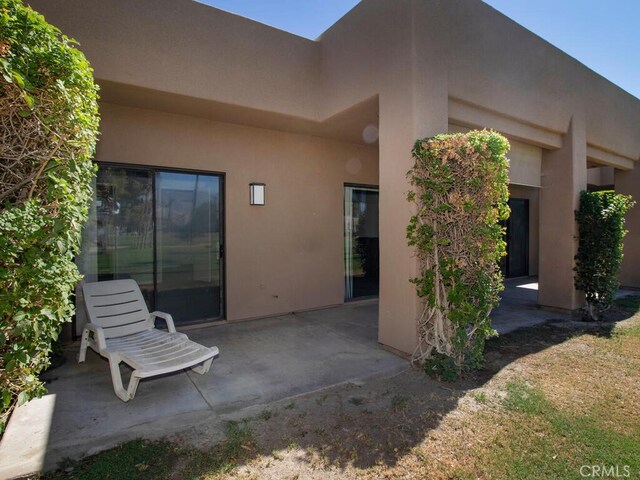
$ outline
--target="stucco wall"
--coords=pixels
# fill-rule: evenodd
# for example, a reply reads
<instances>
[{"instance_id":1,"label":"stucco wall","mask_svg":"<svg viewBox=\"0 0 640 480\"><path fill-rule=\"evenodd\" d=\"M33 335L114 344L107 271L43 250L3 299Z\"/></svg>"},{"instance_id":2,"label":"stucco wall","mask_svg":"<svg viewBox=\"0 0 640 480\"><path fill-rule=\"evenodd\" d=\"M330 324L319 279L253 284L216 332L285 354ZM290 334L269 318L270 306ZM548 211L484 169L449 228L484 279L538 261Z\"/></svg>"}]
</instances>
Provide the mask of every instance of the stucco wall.
<instances>
[{"instance_id":1,"label":"stucco wall","mask_svg":"<svg viewBox=\"0 0 640 480\"><path fill-rule=\"evenodd\" d=\"M640 156L640 140L637 134L637 126L640 121L640 101L583 65L576 60L483 2L475 0L446 1L449 22L441 27L447 31L450 42L449 69L449 95L454 97L557 132L566 132L572 116L578 113L585 116L587 142L604 147L635 160Z\"/></svg>"},{"instance_id":2,"label":"stucco wall","mask_svg":"<svg viewBox=\"0 0 640 480\"><path fill-rule=\"evenodd\" d=\"M575 221L575 211L579 205L579 193L587 187L586 158L586 136L585 119L581 116L574 116L571 122L568 133L563 136L563 147L555 151L543 150L540 198L539 274L538 303L543 306L571 310L577 309L583 304L584 296L574 287L574 259L577 252L577 225Z\"/></svg>"},{"instance_id":3,"label":"stucco wall","mask_svg":"<svg viewBox=\"0 0 640 480\"><path fill-rule=\"evenodd\" d=\"M587 169L587 181L588 185L598 187L605 187L614 185L614 168L610 167L593 167Z\"/></svg>"},{"instance_id":4,"label":"stucco wall","mask_svg":"<svg viewBox=\"0 0 640 480\"><path fill-rule=\"evenodd\" d=\"M637 134L637 126L640 122L640 101L480 0L453 0L445 2L437 0L368 0L361 3L321 36L323 89L322 104L327 115L374 93L396 93L402 89L418 111L429 108L419 97L424 94L424 86L443 77L446 84L445 96L485 109L487 119L497 116L549 134L561 135L567 132L572 115L584 116L587 142L636 161L640 154L640 138ZM404 81L412 75L411 86L404 87ZM495 126L489 121L478 121L478 125Z\"/></svg>"},{"instance_id":5,"label":"stucco wall","mask_svg":"<svg viewBox=\"0 0 640 480\"><path fill-rule=\"evenodd\" d=\"M311 118L318 117L320 48L315 42L221 10L190 0L29 0L29 4L68 35L77 39L95 71L96 78L108 81L277 112Z\"/></svg>"},{"instance_id":6,"label":"stucco wall","mask_svg":"<svg viewBox=\"0 0 640 480\"><path fill-rule=\"evenodd\" d=\"M417 113L426 108L421 96L439 80L446 82L445 95L552 132L566 133L571 116L578 110L585 116L587 142L636 161L640 153L637 126L640 122L640 101L480 0L363 0L315 42L191 0L30 0L30 4L69 35L79 40L99 79L321 121L374 95L403 94L416 102Z\"/></svg>"},{"instance_id":7,"label":"stucco wall","mask_svg":"<svg viewBox=\"0 0 640 480\"><path fill-rule=\"evenodd\" d=\"M416 276L417 268L413 250L407 245L406 227L413 212L412 206L406 201L406 192L409 188L405 175L412 165L411 149L416 138L441 133L447 127L446 92L438 88L421 88L421 103L414 100L412 44L412 2L404 0L390 2L383 0L369 0L360 3L350 12L321 36L319 40L322 48L322 115L329 116L379 92L380 234L380 267L379 342L403 352L412 352L416 344L415 318L418 313L419 300L409 279ZM429 104L432 98L444 99L439 106ZM428 120L416 122L415 115L424 115ZM431 115L438 119L431 123Z\"/></svg>"},{"instance_id":8,"label":"stucco wall","mask_svg":"<svg viewBox=\"0 0 640 480\"><path fill-rule=\"evenodd\" d=\"M262 316L343 303L344 294L343 219L344 183L378 184L378 167L377 148L227 124L189 117L102 103L102 133L96 156L97 161L197 169L226 173L226 251L227 273L227 318L233 320ZM266 207L249 206L249 185L253 180L267 184Z\"/></svg>"},{"instance_id":9,"label":"stucco wall","mask_svg":"<svg viewBox=\"0 0 640 480\"><path fill-rule=\"evenodd\" d=\"M510 161L510 172L509 177L512 184L537 187L541 186L541 174L542 152L541 148L511 139L510 142L511 148L508 154Z\"/></svg>"},{"instance_id":10,"label":"stucco wall","mask_svg":"<svg viewBox=\"0 0 640 480\"><path fill-rule=\"evenodd\" d=\"M510 161L509 182L513 184L536 187L540 186L541 165L542 159L542 148L531 145L509 138L510 146L510 151L506 154ZM469 128L449 123L449 133L464 133L469 131Z\"/></svg>"}]
</instances>

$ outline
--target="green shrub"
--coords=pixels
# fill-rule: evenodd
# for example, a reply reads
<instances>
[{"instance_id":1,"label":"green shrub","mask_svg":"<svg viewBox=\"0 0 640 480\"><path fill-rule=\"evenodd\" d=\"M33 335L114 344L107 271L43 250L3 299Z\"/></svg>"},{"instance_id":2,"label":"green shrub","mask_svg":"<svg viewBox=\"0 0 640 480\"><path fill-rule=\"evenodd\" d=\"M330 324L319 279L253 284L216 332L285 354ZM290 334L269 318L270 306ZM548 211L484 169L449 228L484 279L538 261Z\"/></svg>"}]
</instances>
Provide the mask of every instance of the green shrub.
<instances>
[{"instance_id":1,"label":"green shrub","mask_svg":"<svg viewBox=\"0 0 640 480\"><path fill-rule=\"evenodd\" d=\"M73 46L74 42L46 22L44 18L17 0L0 0L0 164L0 316L0 376L1 396L0 433L13 407L44 393L44 388L37 376L48 365L51 342L58 337L62 324L70 319L74 311L71 297L74 285L80 277L73 260L78 250L81 225L86 218L95 168L91 161L94 152L98 128L97 87L93 80L92 71L83 54Z\"/></svg>"},{"instance_id":2,"label":"green shrub","mask_svg":"<svg viewBox=\"0 0 640 480\"><path fill-rule=\"evenodd\" d=\"M441 353L437 352L431 354L431 356L424 361L423 368L424 370L430 377L447 382L451 382L456 380L461 376L463 369L463 365L458 365L453 357Z\"/></svg>"},{"instance_id":3,"label":"green shrub","mask_svg":"<svg viewBox=\"0 0 640 480\"><path fill-rule=\"evenodd\" d=\"M478 367L482 362L485 339L496 334L492 328L489 313L498 303L503 280L498 264L500 258L505 255L504 231L499 221L508 218L508 160L504 157L510 146L504 137L493 131L473 131L466 134L441 135L418 141L413 150L415 165L407 175L413 188L407 199L416 205L416 215L412 217L407 230L409 245L414 246L419 263L419 275L412 280L424 304L418 323L418 345L413 356L414 363L426 363L425 367L428 372L448 379L465 369Z\"/></svg>"},{"instance_id":4,"label":"green shrub","mask_svg":"<svg viewBox=\"0 0 640 480\"><path fill-rule=\"evenodd\" d=\"M582 191L580 197L580 204L575 216L578 226L578 251L576 256L575 279L575 287L585 293L587 306L586 312L590 319L600 319L602 313L613 305L619 285L617 276L623 257L623 239L626 233L625 226L625 216L635 203L630 196L621 195L611 191L588 192Z\"/></svg>"}]
</instances>

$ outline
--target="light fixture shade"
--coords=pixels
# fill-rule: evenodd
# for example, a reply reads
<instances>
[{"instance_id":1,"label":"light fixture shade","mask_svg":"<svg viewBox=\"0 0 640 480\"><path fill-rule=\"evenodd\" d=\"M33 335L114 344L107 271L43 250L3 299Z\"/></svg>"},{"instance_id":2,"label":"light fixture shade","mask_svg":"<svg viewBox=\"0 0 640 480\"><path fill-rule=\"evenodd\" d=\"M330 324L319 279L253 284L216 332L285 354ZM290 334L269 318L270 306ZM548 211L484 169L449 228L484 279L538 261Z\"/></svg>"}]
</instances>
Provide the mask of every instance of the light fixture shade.
<instances>
[{"instance_id":1,"label":"light fixture shade","mask_svg":"<svg viewBox=\"0 0 640 480\"><path fill-rule=\"evenodd\" d=\"M254 205L263 206L265 205L265 187L266 187L264 183L250 183L250 205Z\"/></svg>"}]
</instances>

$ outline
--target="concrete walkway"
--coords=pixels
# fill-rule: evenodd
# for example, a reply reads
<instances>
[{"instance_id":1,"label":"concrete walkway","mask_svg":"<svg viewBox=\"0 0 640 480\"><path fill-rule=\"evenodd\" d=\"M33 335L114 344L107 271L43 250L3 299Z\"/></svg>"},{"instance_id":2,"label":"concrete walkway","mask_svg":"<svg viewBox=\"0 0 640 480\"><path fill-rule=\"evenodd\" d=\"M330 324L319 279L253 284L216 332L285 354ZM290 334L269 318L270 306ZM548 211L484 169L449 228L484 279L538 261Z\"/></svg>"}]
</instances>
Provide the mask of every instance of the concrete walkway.
<instances>
[{"instance_id":1,"label":"concrete walkway","mask_svg":"<svg viewBox=\"0 0 640 480\"><path fill-rule=\"evenodd\" d=\"M142 381L133 400L123 404L113 393L107 361L90 351L84 364L77 365L77 345L66 350L66 364L46 374L49 394L16 409L0 446L0 478L8 478L54 467L64 457L77 458L137 437L160 437L208 422L216 426L223 418L244 417L243 410L345 382L356 382L372 376L392 375L409 367L406 361L382 349L377 342L377 301L334 308L190 331L188 336L202 344L218 346L221 353L208 374L201 376L191 372L174 374Z\"/></svg>"},{"instance_id":2,"label":"concrete walkway","mask_svg":"<svg viewBox=\"0 0 640 480\"><path fill-rule=\"evenodd\" d=\"M520 328L534 326L551 319L571 320L571 315L542 309L537 305L538 282L536 277L524 277L520 278L509 279L504 282L505 288L501 295L500 307L493 311L491 315L493 326L500 334L505 334Z\"/></svg>"},{"instance_id":3,"label":"concrete walkway","mask_svg":"<svg viewBox=\"0 0 640 480\"><path fill-rule=\"evenodd\" d=\"M573 321L577 319L570 314L543 309L537 305L538 285L537 277L522 277L504 281L505 288L501 295L501 302L499 307L491 313L493 326L501 335L525 327L531 327L552 319L556 320ZM620 288L617 293L617 298L628 296L634 296L640 294L637 289Z\"/></svg>"},{"instance_id":4,"label":"concrete walkway","mask_svg":"<svg viewBox=\"0 0 640 480\"><path fill-rule=\"evenodd\" d=\"M124 403L114 395L107 361L89 350L85 364L77 365L78 345L66 349L66 364L46 374L48 394L42 398L33 400L15 411L0 446L0 478L8 478L54 467L64 457L78 458L138 437L156 438L187 430L197 425L209 425L207 443L214 443L221 439L221 421L233 418L243 418L261 409L268 403L347 382L357 382L373 376L393 375L409 367L408 362L382 349L377 340L378 306L376 300L333 308L189 331L191 339L206 345L217 345L221 353L208 374L203 376L188 372L142 380L134 400ZM501 307L491 314L495 327L501 334L565 315L539 309L536 304L537 286L535 278L507 280ZM123 367L123 377L128 379L128 374Z\"/></svg>"}]
</instances>

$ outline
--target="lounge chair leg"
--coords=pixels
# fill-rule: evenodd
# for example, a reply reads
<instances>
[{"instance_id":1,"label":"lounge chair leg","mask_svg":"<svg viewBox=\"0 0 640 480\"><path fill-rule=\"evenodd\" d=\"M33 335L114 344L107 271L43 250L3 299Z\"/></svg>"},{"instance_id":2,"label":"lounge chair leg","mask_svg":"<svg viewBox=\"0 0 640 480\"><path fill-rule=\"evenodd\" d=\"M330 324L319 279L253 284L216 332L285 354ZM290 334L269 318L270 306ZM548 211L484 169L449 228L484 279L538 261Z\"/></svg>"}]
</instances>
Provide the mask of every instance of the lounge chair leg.
<instances>
[{"instance_id":1,"label":"lounge chair leg","mask_svg":"<svg viewBox=\"0 0 640 480\"><path fill-rule=\"evenodd\" d=\"M140 378L137 376L135 370L131 376L128 387L125 391L119 367L120 361L118 360L110 359L109 361L114 391L117 396L125 403L134 397L139 383Z\"/></svg>"},{"instance_id":2,"label":"lounge chair leg","mask_svg":"<svg viewBox=\"0 0 640 480\"><path fill-rule=\"evenodd\" d=\"M82 333L80 350L78 359L78 363L82 363L84 362L86 358L86 354L89 340L89 330L85 328Z\"/></svg>"},{"instance_id":3,"label":"lounge chair leg","mask_svg":"<svg viewBox=\"0 0 640 480\"><path fill-rule=\"evenodd\" d=\"M213 360L213 358L211 358L207 360L202 364L198 366L192 367L192 370L197 373L201 375L206 374L209 370L212 364Z\"/></svg>"},{"instance_id":4,"label":"lounge chair leg","mask_svg":"<svg viewBox=\"0 0 640 480\"><path fill-rule=\"evenodd\" d=\"M129 399L133 399L135 396L140 379L136 374L135 370L131 376L130 381L129 379L128 391L127 389Z\"/></svg>"}]
</instances>

